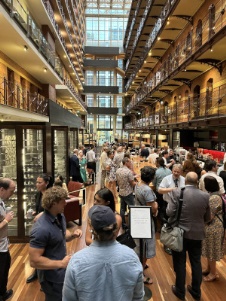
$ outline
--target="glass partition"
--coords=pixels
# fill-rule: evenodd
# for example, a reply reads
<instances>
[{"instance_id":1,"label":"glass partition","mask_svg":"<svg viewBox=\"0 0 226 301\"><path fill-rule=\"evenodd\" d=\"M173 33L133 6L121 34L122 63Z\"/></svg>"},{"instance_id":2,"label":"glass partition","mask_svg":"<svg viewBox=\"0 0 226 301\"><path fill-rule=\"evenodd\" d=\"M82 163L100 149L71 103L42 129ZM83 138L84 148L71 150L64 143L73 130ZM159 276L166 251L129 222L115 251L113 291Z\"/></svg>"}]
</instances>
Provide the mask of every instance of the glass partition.
<instances>
[{"instance_id":1,"label":"glass partition","mask_svg":"<svg viewBox=\"0 0 226 301\"><path fill-rule=\"evenodd\" d=\"M67 146L66 135L66 131L57 129L58 130L54 130L54 143L53 147L54 153L54 176L56 177L57 174L60 174L65 180L66 178L67 172L67 168L66 164L67 160Z\"/></svg>"},{"instance_id":2,"label":"glass partition","mask_svg":"<svg viewBox=\"0 0 226 301\"><path fill-rule=\"evenodd\" d=\"M23 198L23 206L25 217L24 215L25 227L25 235L29 235L29 232L33 223L33 218L32 214L28 214L34 210L35 212L35 203L36 185L36 181L37 177L43 173L43 134L42 130L38 129L23 129L23 141L22 158L24 179Z\"/></svg>"},{"instance_id":3,"label":"glass partition","mask_svg":"<svg viewBox=\"0 0 226 301\"><path fill-rule=\"evenodd\" d=\"M16 183L17 179L17 174L16 147L16 138L15 129L0 129L0 163L1 161L0 168L0 177L5 177L13 179ZM17 190L16 188L14 195L12 195L8 201L5 201L5 206L7 207L11 207L14 212L14 216L13 220L9 223L8 232L9 236L16 236L18 232L17 229L17 216L18 212L17 205Z\"/></svg>"}]
</instances>

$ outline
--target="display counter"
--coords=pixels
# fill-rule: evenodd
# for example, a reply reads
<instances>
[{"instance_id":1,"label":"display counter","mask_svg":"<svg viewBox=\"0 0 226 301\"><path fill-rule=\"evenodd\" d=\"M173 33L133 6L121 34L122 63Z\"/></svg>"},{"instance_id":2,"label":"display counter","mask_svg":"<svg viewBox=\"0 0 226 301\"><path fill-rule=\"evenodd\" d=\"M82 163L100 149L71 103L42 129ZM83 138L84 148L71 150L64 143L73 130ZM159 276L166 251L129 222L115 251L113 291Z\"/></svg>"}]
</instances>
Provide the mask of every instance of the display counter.
<instances>
[{"instance_id":1,"label":"display counter","mask_svg":"<svg viewBox=\"0 0 226 301\"><path fill-rule=\"evenodd\" d=\"M198 155L199 157L202 156L204 160L210 158L208 159L213 159L218 162L221 163L223 163L225 152L214 150L205 149L201 148L198 148L197 151L198 151Z\"/></svg>"}]
</instances>

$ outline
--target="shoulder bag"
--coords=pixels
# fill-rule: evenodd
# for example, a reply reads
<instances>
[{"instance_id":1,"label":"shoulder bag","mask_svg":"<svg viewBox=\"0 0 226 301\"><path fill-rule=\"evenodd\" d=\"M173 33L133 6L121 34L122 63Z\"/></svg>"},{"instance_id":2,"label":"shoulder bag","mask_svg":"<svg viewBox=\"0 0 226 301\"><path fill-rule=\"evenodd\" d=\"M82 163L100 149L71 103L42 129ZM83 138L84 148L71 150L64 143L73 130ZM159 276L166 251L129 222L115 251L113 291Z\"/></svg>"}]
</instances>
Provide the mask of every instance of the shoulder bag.
<instances>
[{"instance_id":1,"label":"shoulder bag","mask_svg":"<svg viewBox=\"0 0 226 301\"><path fill-rule=\"evenodd\" d=\"M184 230L182 229L178 226L182 208L183 198L183 194L184 188L181 189L181 190L179 202L179 208L177 211L177 219L172 222L164 224L161 229L160 240L160 242L164 244L167 248L169 248L174 251L181 252L183 249L183 236Z\"/></svg>"},{"instance_id":2,"label":"shoulder bag","mask_svg":"<svg viewBox=\"0 0 226 301\"><path fill-rule=\"evenodd\" d=\"M129 229L127 225L123 224L123 226L124 230L125 230L123 234L119 235L116 239L118 242L127 246L130 248L134 249L136 246L136 244L133 238L130 233Z\"/></svg>"}]
</instances>

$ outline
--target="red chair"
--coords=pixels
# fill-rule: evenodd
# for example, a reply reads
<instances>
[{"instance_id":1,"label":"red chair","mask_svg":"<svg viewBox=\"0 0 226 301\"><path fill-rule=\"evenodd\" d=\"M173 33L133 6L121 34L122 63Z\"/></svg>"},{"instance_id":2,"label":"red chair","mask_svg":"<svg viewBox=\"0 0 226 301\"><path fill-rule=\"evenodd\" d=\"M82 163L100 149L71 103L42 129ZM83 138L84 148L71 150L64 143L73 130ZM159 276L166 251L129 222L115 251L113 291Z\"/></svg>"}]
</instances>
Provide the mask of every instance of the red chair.
<instances>
[{"instance_id":1,"label":"red chair","mask_svg":"<svg viewBox=\"0 0 226 301\"><path fill-rule=\"evenodd\" d=\"M68 186L68 199L66 200L67 204L64 210L64 214L66 219L66 222L72 221L80 226L81 226L82 222L82 203L84 202L85 188L83 188L83 184L79 182L69 181ZM79 197L81 191L83 191L83 197ZM75 221L79 220L78 221L78 222Z\"/></svg>"}]
</instances>

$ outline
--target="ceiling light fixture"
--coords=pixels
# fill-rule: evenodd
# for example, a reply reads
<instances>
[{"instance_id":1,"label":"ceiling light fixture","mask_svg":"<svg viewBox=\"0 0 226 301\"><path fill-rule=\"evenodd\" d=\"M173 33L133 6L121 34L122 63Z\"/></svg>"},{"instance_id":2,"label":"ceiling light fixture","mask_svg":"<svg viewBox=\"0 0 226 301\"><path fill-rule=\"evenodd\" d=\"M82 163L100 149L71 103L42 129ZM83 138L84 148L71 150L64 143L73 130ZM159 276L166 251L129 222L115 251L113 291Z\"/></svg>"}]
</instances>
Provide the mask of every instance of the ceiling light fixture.
<instances>
[{"instance_id":1,"label":"ceiling light fixture","mask_svg":"<svg viewBox=\"0 0 226 301\"><path fill-rule=\"evenodd\" d=\"M46 73L47 72L47 68L44 68L44 72Z\"/></svg>"},{"instance_id":2,"label":"ceiling light fixture","mask_svg":"<svg viewBox=\"0 0 226 301\"><path fill-rule=\"evenodd\" d=\"M28 46L24 45L24 51L26 52L28 50Z\"/></svg>"}]
</instances>

